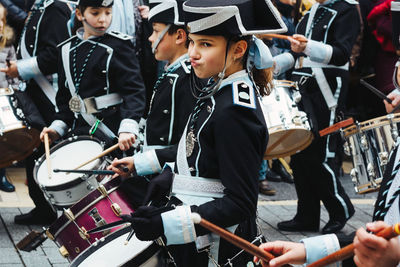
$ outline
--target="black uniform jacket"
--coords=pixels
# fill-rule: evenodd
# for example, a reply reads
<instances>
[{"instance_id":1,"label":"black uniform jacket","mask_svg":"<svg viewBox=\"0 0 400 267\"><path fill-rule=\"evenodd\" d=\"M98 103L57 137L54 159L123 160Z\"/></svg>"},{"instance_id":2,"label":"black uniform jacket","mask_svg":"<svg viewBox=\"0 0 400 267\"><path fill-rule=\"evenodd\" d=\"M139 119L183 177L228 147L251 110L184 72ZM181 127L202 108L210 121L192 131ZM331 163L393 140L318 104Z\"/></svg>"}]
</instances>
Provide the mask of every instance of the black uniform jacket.
<instances>
[{"instance_id":1,"label":"black uniform jacket","mask_svg":"<svg viewBox=\"0 0 400 267\"><path fill-rule=\"evenodd\" d=\"M192 94L190 88L190 62L186 56L168 68L175 68L176 64L176 70L169 73L163 78L155 90L151 105L151 109L148 115L146 123L146 139L149 146L154 145L169 146L168 148L155 150L161 168L165 162L174 162L176 155L176 149L189 116L193 109L196 100Z\"/></svg>"},{"instance_id":2,"label":"black uniform jacket","mask_svg":"<svg viewBox=\"0 0 400 267\"><path fill-rule=\"evenodd\" d=\"M113 106L94 114L99 119L117 135L122 119L130 119L138 122L142 115L145 103L145 91L133 45L129 39L124 35L115 32L107 33L103 36L91 38L87 40L82 39L82 33L78 29L78 34L72 37L60 45L60 49L68 43L71 43L69 58L69 69L64 69L61 52L58 60L59 84L59 90L57 94L57 106L59 110L56 115L56 119L64 121L70 128L75 120L74 114L69 108L69 101L72 96L66 80L66 72L70 72L76 88L77 85L75 77L80 75L83 69L83 73L78 90L79 96L83 99L91 97L96 97L113 93L119 93L123 100L122 104ZM77 126L88 126L81 116L78 116ZM74 65L74 53L76 53L76 65ZM88 59L90 49L94 49ZM85 67L85 60L88 58L87 62Z\"/></svg>"},{"instance_id":3,"label":"black uniform jacket","mask_svg":"<svg viewBox=\"0 0 400 267\"><path fill-rule=\"evenodd\" d=\"M72 12L66 4L58 1L49 0L45 1L36 1L26 22L24 30L25 34L24 39L27 51L32 57L36 57L38 68L43 75L49 75L57 72L57 68L58 52L57 45L69 37L67 22L70 18ZM34 80L30 79L27 83L27 87L26 91L38 108L41 114L45 119L47 124L53 120L54 111L54 107ZM18 49L17 60L21 59L21 48ZM21 46L21 41L19 45Z\"/></svg>"},{"instance_id":4,"label":"black uniform jacket","mask_svg":"<svg viewBox=\"0 0 400 267\"><path fill-rule=\"evenodd\" d=\"M258 174L268 140L268 131L256 92L245 71L241 71L230 76L223 82L219 91L213 97L206 99L199 113L199 117L195 123L194 133L197 140L192 154L187 158L189 169L192 175L207 178L219 179L225 188L224 196L198 206L191 206L192 211L199 213L201 217L221 227L227 227L239 224L235 234L252 241L256 234L255 222L258 194ZM225 263L227 258L234 255L238 250L221 239L219 254L219 263ZM196 235L200 236L208 233L204 228L196 226Z\"/></svg>"}]
</instances>

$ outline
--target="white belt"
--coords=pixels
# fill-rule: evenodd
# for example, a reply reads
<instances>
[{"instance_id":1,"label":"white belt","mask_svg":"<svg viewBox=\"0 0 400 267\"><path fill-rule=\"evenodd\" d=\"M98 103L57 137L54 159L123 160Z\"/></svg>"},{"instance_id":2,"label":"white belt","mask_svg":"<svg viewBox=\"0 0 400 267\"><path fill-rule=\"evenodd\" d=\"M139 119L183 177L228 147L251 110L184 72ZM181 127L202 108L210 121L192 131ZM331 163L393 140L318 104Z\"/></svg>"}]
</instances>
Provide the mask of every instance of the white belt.
<instances>
[{"instance_id":1,"label":"white belt","mask_svg":"<svg viewBox=\"0 0 400 267\"><path fill-rule=\"evenodd\" d=\"M217 198L221 198L225 195L223 192L225 188L219 179L214 179L192 176L190 176L175 174L172 186L172 193L180 195L187 195L203 197Z\"/></svg>"},{"instance_id":2,"label":"white belt","mask_svg":"<svg viewBox=\"0 0 400 267\"><path fill-rule=\"evenodd\" d=\"M296 69L301 68L333 68L347 70L349 69L349 62L341 66L333 65L322 63L311 61L308 57L304 57L302 64L302 66L299 61L298 59L296 62L295 67Z\"/></svg>"}]
</instances>

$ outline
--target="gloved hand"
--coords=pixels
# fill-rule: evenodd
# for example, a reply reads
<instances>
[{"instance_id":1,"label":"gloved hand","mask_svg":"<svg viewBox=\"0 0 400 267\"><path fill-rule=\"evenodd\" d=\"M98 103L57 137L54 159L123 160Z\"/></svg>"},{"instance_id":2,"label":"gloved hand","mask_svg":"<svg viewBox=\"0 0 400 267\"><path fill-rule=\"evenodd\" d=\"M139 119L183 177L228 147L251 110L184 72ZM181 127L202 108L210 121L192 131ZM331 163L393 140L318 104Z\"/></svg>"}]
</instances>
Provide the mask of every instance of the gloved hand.
<instances>
[{"instance_id":1,"label":"gloved hand","mask_svg":"<svg viewBox=\"0 0 400 267\"><path fill-rule=\"evenodd\" d=\"M133 213L129 216L128 221L131 222L131 226L133 229L138 239L144 241L154 240L163 235L164 231L163 224L161 216L161 213L173 209L172 207L165 207L159 208L152 206L141 206Z\"/></svg>"},{"instance_id":2,"label":"gloved hand","mask_svg":"<svg viewBox=\"0 0 400 267\"><path fill-rule=\"evenodd\" d=\"M165 168L162 173L155 177L150 180L146 194L144 198L143 205L147 205L150 201L156 202L160 201L167 196L168 196L172 185L173 179L173 173L171 169L169 168Z\"/></svg>"}]
</instances>

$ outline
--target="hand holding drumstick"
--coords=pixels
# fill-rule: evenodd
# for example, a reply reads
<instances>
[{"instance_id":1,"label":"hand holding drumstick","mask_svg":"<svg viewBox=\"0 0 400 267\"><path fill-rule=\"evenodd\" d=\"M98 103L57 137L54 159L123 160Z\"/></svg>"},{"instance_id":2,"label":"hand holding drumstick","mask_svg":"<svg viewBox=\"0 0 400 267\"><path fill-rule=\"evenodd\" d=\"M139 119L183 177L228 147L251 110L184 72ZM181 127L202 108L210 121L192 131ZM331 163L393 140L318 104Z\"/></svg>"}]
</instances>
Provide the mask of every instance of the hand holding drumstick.
<instances>
[{"instance_id":1,"label":"hand holding drumstick","mask_svg":"<svg viewBox=\"0 0 400 267\"><path fill-rule=\"evenodd\" d=\"M258 35L258 37L265 38L273 38L282 39L290 41L291 45L291 49L293 52L300 53L304 51L306 47L308 40L304 35L299 34L295 34L292 36L283 35L279 34L265 34L261 35Z\"/></svg>"}]
</instances>

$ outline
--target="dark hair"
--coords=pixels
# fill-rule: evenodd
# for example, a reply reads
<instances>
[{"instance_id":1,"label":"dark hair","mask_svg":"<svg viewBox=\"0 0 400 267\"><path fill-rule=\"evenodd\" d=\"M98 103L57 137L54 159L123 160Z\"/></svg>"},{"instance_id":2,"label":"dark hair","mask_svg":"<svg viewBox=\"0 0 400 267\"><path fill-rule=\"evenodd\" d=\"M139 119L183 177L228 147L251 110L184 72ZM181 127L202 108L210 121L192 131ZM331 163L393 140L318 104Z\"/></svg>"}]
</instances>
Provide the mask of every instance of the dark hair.
<instances>
[{"instance_id":1,"label":"dark hair","mask_svg":"<svg viewBox=\"0 0 400 267\"><path fill-rule=\"evenodd\" d=\"M185 26L181 25L183 26L174 25L176 24L171 24L171 25L167 32L169 35L173 35L173 34L177 33L178 30L181 29L185 31L187 37L188 34L188 31L187 31ZM189 42L187 38L186 40L185 47L188 48L189 44ZM166 25L168 24L164 23L162 23Z\"/></svg>"},{"instance_id":2,"label":"dark hair","mask_svg":"<svg viewBox=\"0 0 400 267\"><path fill-rule=\"evenodd\" d=\"M259 92L261 96L265 96L270 94L273 87L273 68L262 69L258 69L254 67L251 71L254 82L255 82L256 86L258 86ZM243 57L242 58L241 62L244 66L246 65L249 51L249 48L252 36L223 36L230 42L239 42L237 41L243 40L247 42L247 49Z\"/></svg>"},{"instance_id":3,"label":"dark hair","mask_svg":"<svg viewBox=\"0 0 400 267\"><path fill-rule=\"evenodd\" d=\"M74 33L80 28L83 27L83 23L77 19L77 18L75 14L74 19L73 26L71 32ZM84 11L88 8L85 6L79 5L75 8L78 9L79 9L83 17L83 15Z\"/></svg>"}]
</instances>

